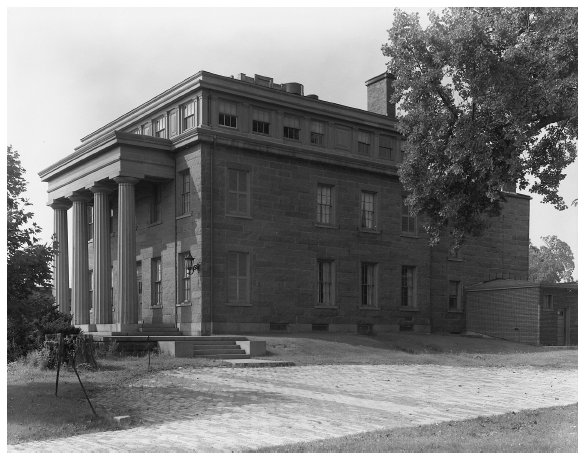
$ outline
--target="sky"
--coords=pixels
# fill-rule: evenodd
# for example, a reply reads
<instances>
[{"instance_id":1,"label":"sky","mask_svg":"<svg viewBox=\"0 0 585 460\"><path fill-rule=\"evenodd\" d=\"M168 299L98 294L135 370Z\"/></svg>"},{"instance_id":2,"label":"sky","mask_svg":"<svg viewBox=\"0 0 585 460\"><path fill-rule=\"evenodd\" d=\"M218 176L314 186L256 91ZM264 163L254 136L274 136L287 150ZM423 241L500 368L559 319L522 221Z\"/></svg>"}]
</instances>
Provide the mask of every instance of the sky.
<instances>
[{"instance_id":1,"label":"sky","mask_svg":"<svg viewBox=\"0 0 585 460\"><path fill-rule=\"evenodd\" d=\"M36 221L43 229L41 240L48 243L53 232L53 210L47 206L47 184L40 180L38 173L74 151L83 137L201 70L227 76L243 73L252 76L256 74L272 77L275 83L297 82L304 85L305 94L317 94L320 99L366 110L366 92L365 81L384 72L388 60L380 51L393 20L393 8L301 8L295 9L225 8L7 8L7 143L19 152L28 183L27 197L31 200ZM561 212L534 196L531 205L530 237L533 244L542 245L541 237L554 234L571 246L577 263L577 206ZM569 205L577 196L578 168L575 163L568 168L559 192ZM408 11L418 11L425 26L427 8L402 8Z\"/></svg>"}]
</instances>

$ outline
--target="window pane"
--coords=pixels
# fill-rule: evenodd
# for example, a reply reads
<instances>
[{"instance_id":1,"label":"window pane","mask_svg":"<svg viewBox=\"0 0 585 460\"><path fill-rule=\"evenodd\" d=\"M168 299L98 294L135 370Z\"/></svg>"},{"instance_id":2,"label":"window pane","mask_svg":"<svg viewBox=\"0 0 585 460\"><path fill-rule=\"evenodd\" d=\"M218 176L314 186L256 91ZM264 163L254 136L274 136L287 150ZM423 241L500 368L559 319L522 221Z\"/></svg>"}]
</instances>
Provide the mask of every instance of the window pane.
<instances>
[{"instance_id":1,"label":"window pane","mask_svg":"<svg viewBox=\"0 0 585 460\"><path fill-rule=\"evenodd\" d=\"M238 189L238 171L233 170L229 170L229 176L228 178L229 184L228 186L230 191L237 191Z\"/></svg>"},{"instance_id":2,"label":"window pane","mask_svg":"<svg viewBox=\"0 0 585 460\"><path fill-rule=\"evenodd\" d=\"M244 171L240 171L238 174L239 183L238 186L238 190L241 192L245 192L246 194L248 189L247 182L248 173Z\"/></svg>"}]
</instances>

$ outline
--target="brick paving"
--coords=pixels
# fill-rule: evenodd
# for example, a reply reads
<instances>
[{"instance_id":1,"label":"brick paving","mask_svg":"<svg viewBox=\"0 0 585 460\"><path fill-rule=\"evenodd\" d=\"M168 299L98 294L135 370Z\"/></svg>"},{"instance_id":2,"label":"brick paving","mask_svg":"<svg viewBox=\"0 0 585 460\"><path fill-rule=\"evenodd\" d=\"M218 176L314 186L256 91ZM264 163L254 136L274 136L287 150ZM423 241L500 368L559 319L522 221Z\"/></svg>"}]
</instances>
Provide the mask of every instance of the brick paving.
<instances>
[{"instance_id":1,"label":"brick paving","mask_svg":"<svg viewBox=\"0 0 585 460\"><path fill-rule=\"evenodd\" d=\"M92 400L98 411L106 409L118 415L132 415L131 429L89 434L54 440L33 442L8 446L8 452L236 452L266 446L328 438L387 428L407 427L450 420L459 420L520 410L571 404L577 402L577 371L530 368L472 368L418 365L405 366L389 365L331 365L325 366L242 368L208 368L172 370L148 376L110 392L93 395Z\"/></svg>"}]
</instances>

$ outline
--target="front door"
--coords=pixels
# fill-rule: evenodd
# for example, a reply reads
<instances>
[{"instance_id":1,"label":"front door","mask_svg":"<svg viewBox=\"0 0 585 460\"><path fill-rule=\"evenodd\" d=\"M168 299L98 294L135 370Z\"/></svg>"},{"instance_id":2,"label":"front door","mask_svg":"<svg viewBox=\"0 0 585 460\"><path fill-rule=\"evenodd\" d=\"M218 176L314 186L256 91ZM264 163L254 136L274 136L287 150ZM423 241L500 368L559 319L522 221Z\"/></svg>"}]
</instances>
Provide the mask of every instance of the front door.
<instances>
[{"instance_id":1,"label":"front door","mask_svg":"<svg viewBox=\"0 0 585 460\"><path fill-rule=\"evenodd\" d=\"M565 343L566 337L566 310L557 310L557 344L560 346L565 346L566 342Z\"/></svg>"}]
</instances>

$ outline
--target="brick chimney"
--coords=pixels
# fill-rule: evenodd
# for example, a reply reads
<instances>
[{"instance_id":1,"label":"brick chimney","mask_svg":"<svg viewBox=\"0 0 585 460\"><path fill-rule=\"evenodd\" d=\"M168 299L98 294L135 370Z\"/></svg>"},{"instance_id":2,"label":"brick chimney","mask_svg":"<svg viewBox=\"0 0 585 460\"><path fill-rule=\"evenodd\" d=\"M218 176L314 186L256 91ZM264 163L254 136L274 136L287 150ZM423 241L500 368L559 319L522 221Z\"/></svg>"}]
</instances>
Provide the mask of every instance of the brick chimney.
<instances>
[{"instance_id":1,"label":"brick chimney","mask_svg":"<svg viewBox=\"0 0 585 460\"><path fill-rule=\"evenodd\" d=\"M392 118L396 118L396 105L389 103L389 99L393 92L392 80L396 78L391 74L386 72L365 82L367 89L367 110L376 113L388 116Z\"/></svg>"}]
</instances>

